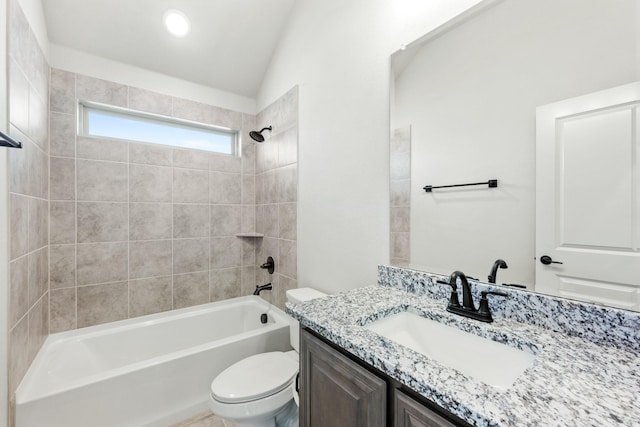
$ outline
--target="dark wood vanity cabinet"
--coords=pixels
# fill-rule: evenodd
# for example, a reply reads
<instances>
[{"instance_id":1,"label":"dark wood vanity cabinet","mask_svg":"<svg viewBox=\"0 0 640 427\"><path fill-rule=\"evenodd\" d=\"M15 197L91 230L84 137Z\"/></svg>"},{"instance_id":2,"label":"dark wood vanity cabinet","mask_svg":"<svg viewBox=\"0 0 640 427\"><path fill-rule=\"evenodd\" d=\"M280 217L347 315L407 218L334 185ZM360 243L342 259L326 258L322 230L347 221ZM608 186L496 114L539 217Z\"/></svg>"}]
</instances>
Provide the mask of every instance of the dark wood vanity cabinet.
<instances>
[{"instance_id":1,"label":"dark wood vanity cabinet","mask_svg":"<svg viewBox=\"0 0 640 427\"><path fill-rule=\"evenodd\" d=\"M398 383L358 361L306 330L302 328L300 339L300 427L469 427L469 424L450 414L438 413L403 391Z\"/></svg>"},{"instance_id":2,"label":"dark wood vanity cabinet","mask_svg":"<svg viewBox=\"0 0 640 427\"><path fill-rule=\"evenodd\" d=\"M300 427L386 427L386 382L372 373L352 361L308 332L302 331L300 343L300 384Z\"/></svg>"},{"instance_id":3,"label":"dark wood vanity cabinet","mask_svg":"<svg viewBox=\"0 0 640 427\"><path fill-rule=\"evenodd\" d=\"M456 425L450 422L430 409L415 400L398 389L394 389L394 427L456 427Z\"/></svg>"}]
</instances>

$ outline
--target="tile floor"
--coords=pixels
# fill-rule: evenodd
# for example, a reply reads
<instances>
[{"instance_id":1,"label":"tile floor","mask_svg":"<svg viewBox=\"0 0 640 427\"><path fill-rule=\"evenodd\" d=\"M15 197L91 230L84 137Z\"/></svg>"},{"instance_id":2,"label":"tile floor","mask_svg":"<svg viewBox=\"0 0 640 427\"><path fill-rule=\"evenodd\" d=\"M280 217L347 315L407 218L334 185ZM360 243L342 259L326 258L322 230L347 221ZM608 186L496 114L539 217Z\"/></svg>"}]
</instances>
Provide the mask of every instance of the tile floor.
<instances>
[{"instance_id":1,"label":"tile floor","mask_svg":"<svg viewBox=\"0 0 640 427\"><path fill-rule=\"evenodd\" d=\"M183 421L170 427L232 427L230 423L225 423L222 419L210 413L203 413L196 416Z\"/></svg>"}]
</instances>

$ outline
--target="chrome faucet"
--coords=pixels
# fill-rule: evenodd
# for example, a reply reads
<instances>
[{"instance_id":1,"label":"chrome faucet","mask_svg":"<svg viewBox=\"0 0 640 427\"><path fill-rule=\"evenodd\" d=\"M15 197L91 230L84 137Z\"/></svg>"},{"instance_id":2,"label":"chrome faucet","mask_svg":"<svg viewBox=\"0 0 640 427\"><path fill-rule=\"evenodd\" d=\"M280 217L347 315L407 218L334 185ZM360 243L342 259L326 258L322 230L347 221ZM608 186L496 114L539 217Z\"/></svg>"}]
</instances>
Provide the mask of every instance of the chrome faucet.
<instances>
[{"instance_id":1,"label":"chrome faucet","mask_svg":"<svg viewBox=\"0 0 640 427\"><path fill-rule=\"evenodd\" d=\"M505 261L501 259L497 259L494 263L492 267L491 271L488 277L488 283L492 283L495 284L496 282L498 268L504 269L508 268L508 267Z\"/></svg>"},{"instance_id":2,"label":"chrome faucet","mask_svg":"<svg viewBox=\"0 0 640 427\"><path fill-rule=\"evenodd\" d=\"M437 282L451 286L452 290L446 311L457 314L477 320L485 322L492 322L493 320L489 307L487 295L509 296L507 293L495 291L482 291L479 310L475 307L469 283L465 274L460 271L454 271L450 276L448 282L439 280ZM457 288L457 280L460 279L463 293L463 301L461 306L459 302Z\"/></svg>"}]
</instances>

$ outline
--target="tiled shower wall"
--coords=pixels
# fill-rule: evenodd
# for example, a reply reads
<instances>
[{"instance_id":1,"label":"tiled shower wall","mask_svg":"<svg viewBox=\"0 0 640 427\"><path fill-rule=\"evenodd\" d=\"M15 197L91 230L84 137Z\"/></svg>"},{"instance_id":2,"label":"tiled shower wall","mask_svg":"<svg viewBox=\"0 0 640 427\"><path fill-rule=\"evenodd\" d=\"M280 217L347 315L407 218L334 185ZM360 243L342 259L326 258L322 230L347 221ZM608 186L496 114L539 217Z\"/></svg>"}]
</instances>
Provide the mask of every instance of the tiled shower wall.
<instances>
[{"instance_id":1,"label":"tiled shower wall","mask_svg":"<svg viewBox=\"0 0 640 427\"><path fill-rule=\"evenodd\" d=\"M274 127L272 132L265 131L265 142L257 145L256 181L257 231L266 235L259 243L257 254L257 264L264 263L269 255L275 259L276 266L274 274L270 277L265 270L259 270L257 277L259 283L273 282L274 291L264 296L282 308L286 300L286 290L297 287L297 195L298 97L298 88L294 87L279 99L259 113L257 117L257 128L261 129L268 126Z\"/></svg>"},{"instance_id":2,"label":"tiled shower wall","mask_svg":"<svg viewBox=\"0 0 640 427\"><path fill-rule=\"evenodd\" d=\"M41 49L17 1L11 1L9 7L9 107L10 135L23 143L23 149L9 149L9 163L10 271L9 302L8 312L9 334L8 349L9 393L12 409L14 392L36 354L49 333L48 228L48 98L49 67Z\"/></svg>"},{"instance_id":3,"label":"tiled shower wall","mask_svg":"<svg viewBox=\"0 0 640 427\"><path fill-rule=\"evenodd\" d=\"M50 106L51 152L50 201L50 245L51 331L55 332L200 304L247 294L255 285L255 242L235 237L237 233L255 231L255 144L247 135L255 126L255 117L232 111L52 68ZM78 100L95 102L241 130L241 157L118 140L75 136Z\"/></svg>"},{"instance_id":4,"label":"tiled shower wall","mask_svg":"<svg viewBox=\"0 0 640 427\"><path fill-rule=\"evenodd\" d=\"M411 191L411 126L395 129L391 138L390 151L390 257L391 265L407 265L410 261L410 213Z\"/></svg>"}]
</instances>

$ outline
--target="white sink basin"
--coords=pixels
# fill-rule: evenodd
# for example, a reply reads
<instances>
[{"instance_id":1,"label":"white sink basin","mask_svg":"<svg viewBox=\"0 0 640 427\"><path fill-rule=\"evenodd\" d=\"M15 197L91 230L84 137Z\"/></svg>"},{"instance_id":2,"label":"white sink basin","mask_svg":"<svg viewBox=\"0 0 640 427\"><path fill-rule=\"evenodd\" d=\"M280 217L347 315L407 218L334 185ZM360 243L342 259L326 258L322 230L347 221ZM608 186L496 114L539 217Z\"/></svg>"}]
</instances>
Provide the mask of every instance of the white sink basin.
<instances>
[{"instance_id":1,"label":"white sink basin","mask_svg":"<svg viewBox=\"0 0 640 427\"><path fill-rule=\"evenodd\" d=\"M534 355L507 345L499 343L423 317L410 312L400 312L363 326L367 329L437 361L441 364L454 369L470 377L474 378L494 387L504 390L512 386L514 382L528 367L532 366L535 359Z\"/></svg>"}]
</instances>

